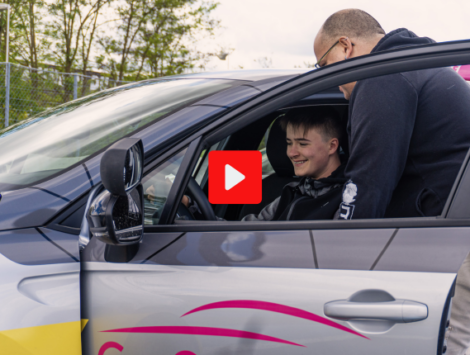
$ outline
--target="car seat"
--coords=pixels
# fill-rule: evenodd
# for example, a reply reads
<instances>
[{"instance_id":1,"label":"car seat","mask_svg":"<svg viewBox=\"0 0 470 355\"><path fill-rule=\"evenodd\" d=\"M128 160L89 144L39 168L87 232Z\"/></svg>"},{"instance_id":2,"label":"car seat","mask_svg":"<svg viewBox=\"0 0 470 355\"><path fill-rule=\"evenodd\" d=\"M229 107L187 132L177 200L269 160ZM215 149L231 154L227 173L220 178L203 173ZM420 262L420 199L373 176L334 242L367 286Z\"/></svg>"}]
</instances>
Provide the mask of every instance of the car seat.
<instances>
[{"instance_id":1,"label":"car seat","mask_svg":"<svg viewBox=\"0 0 470 355\"><path fill-rule=\"evenodd\" d=\"M286 134L279 124L279 117L271 127L266 144L266 153L270 163L274 171L275 172L263 179L262 184L262 200L260 204L247 204L242 207L239 216L239 220L249 214L259 214L263 208L280 196L283 188L287 184L293 181L297 181L299 178L294 176L294 168L292 162L287 156L287 149Z\"/></svg>"}]
</instances>

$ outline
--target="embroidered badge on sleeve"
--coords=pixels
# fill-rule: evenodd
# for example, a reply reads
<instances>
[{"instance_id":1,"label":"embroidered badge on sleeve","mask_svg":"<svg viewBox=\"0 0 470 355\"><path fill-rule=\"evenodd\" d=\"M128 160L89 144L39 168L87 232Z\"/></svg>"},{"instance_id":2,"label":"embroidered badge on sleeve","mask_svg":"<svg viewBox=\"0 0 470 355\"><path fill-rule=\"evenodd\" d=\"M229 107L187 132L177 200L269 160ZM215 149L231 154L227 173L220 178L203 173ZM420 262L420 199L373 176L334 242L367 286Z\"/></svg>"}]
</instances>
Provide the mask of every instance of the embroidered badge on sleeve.
<instances>
[{"instance_id":1,"label":"embroidered badge on sleeve","mask_svg":"<svg viewBox=\"0 0 470 355\"><path fill-rule=\"evenodd\" d=\"M353 214L355 206L354 204L358 189L356 183L355 185L350 179L346 184L343 193L343 201L340 206L340 219L352 219Z\"/></svg>"}]
</instances>

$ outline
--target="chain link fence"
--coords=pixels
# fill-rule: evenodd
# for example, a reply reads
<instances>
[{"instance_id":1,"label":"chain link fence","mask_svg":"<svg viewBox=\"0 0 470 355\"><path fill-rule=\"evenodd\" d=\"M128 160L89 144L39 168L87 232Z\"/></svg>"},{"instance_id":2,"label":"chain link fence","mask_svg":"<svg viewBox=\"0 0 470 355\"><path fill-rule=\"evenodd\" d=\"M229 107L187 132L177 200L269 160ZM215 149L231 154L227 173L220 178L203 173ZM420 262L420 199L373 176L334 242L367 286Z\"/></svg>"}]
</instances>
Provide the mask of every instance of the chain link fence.
<instances>
[{"instance_id":1,"label":"chain link fence","mask_svg":"<svg viewBox=\"0 0 470 355\"><path fill-rule=\"evenodd\" d=\"M36 69L15 64L9 63L0 63L0 129L25 119L40 112L58 105L102 90L119 86L130 82L113 80L108 77L102 76L97 74L89 76L75 73L63 73L53 70L40 68Z\"/></svg>"}]
</instances>

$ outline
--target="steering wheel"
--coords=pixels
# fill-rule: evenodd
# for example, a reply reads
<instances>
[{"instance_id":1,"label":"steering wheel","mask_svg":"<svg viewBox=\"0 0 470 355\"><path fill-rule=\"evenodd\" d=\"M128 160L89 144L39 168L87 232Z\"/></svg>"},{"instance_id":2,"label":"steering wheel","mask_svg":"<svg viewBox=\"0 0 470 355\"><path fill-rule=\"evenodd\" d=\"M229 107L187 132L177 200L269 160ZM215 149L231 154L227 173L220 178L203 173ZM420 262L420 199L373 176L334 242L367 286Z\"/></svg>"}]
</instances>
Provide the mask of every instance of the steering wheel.
<instances>
[{"instance_id":1,"label":"steering wheel","mask_svg":"<svg viewBox=\"0 0 470 355\"><path fill-rule=\"evenodd\" d=\"M190 193L194 199L197 203L203 215L206 220L210 220L217 221L217 219L211 205L208 200L201 188L198 184L193 177L190 177L189 182L187 188Z\"/></svg>"}]
</instances>

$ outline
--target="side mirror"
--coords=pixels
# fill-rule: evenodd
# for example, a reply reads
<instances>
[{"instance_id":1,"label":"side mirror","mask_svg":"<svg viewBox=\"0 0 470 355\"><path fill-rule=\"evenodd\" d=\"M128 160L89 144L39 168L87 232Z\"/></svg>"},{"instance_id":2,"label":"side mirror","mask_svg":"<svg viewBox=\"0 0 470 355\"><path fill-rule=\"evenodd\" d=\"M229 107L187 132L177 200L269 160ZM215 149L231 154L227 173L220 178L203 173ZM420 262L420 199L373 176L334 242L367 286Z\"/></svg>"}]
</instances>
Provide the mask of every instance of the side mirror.
<instances>
[{"instance_id":1,"label":"side mirror","mask_svg":"<svg viewBox=\"0 0 470 355\"><path fill-rule=\"evenodd\" d=\"M143 169L143 146L140 139L124 138L108 148L101 159L100 172L103 185L106 189L93 200L87 215L91 233L102 242L112 245L125 246L138 243L142 239L144 218L143 209L143 192L141 184Z\"/></svg>"}]
</instances>

